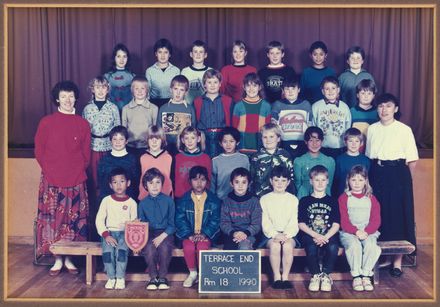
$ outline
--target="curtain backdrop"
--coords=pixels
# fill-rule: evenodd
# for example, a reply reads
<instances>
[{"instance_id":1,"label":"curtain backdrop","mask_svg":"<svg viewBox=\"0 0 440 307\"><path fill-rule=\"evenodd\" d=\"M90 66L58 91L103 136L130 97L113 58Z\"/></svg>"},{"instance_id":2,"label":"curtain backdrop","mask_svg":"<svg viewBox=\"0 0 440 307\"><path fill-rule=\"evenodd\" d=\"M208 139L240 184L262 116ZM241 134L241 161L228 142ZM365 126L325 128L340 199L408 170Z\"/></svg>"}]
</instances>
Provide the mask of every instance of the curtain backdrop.
<instances>
[{"instance_id":1,"label":"curtain backdrop","mask_svg":"<svg viewBox=\"0 0 440 307\"><path fill-rule=\"evenodd\" d=\"M138 75L144 75L146 68L154 63L153 46L158 38L167 38L172 42L174 50L171 62L181 68L191 64L189 53L192 42L198 38L208 43L207 65L218 69L231 62L231 43L237 39L245 40L249 48L248 63L260 68L268 64L264 46L271 40L280 40L286 47L284 62L292 66L300 74L304 68L311 65L308 53L309 44L317 40L325 41L329 49L327 64L335 69L338 75L346 69L344 53L350 47L357 44L366 50L364 68L374 76L380 93L387 91L401 98L401 120L411 126L419 146L432 149L433 139L433 8L357 8L347 9L289 8L279 9L189 8L185 9L117 8L8 8L8 99L9 141L10 145L31 144L39 121L44 115L54 112L55 107L50 101L50 90L56 82L65 79L73 80L80 87L81 93L76 107L80 113L92 94L87 89L88 82L97 75L107 72L111 63L111 50L118 41L127 44L132 56L131 70Z\"/></svg>"}]
</instances>

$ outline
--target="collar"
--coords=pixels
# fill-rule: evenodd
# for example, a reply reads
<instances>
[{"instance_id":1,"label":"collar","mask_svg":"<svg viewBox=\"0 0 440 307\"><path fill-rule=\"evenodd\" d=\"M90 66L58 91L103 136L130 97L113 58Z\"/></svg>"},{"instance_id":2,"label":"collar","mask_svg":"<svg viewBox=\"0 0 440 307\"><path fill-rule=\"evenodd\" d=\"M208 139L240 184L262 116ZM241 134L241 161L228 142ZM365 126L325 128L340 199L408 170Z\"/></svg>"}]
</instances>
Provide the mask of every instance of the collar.
<instances>
[{"instance_id":1,"label":"collar","mask_svg":"<svg viewBox=\"0 0 440 307\"><path fill-rule=\"evenodd\" d=\"M370 109L366 110L362 108L361 109L357 103L354 107L356 111L363 112L367 112L376 111L375 107L372 106Z\"/></svg>"},{"instance_id":2,"label":"collar","mask_svg":"<svg viewBox=\"0 0 440 307\"><path fill-rule=\"evenodd\" d=\"M243 68L247 66L247 64L237 64L239 65L235 64L232 64L232 66L239 68Z\"/></svg>"},{"instance_id":3,"label":"collar","mask_svg":"<svg viewBox=\"0 0 440 307\"><path fill-rule=\"evenodd\" d=\"M337 99L335 103L333 103L329 102L325 97L324 100L324 101L326 105L327 105L331 104L337 106L335 107L339 107L339 101L341 100Z\"/></svg>"},{"instance_id":4,"label":"collar","mask_svg":"<svg viewBox=\"0 0 440 307\"><path fill-rule=\"evenodd\" d=\"M228 192L228 197L235 201L240 202L248 201L250 199L254 196L253 194L248 191L247 191L245 195L241 196L236 195L233 190L229 194Z\"/></svg>"},{"instance_id":5,"label":"collar","mask_svg":"<svg viewBox=\"0 0 440 307\"><path fill-rule=\"evenodd\" d=\"M359 199L363 198L366 195L363 193L354 193L350 191L347 191L346 193L349 197L352 196Z\"/></svg>"},{"instance_id":6,"label":"collar","mask_svg":"<svg viewBox=\"0 0 440 307\"><path fill-rule=\"evenodd\" d=\"M145 108L150 109L151 105L151 103L147 98L140 104L136 103L134 99L134 98L129 102L128 107L132 109L138 107L136 106L141 106Z\"/></svg>"},{"instance_id":7,"label":"collar","mask_svg":"<svg viewBox=\"0 0 440 307\"><path fill-rule=\"evenodd\" d=\"M150 152L148 150L144 153L147 154L156 159L157 158L159 157L166 152L166 150L162 150L158 153L160 154L154 155Z\"/></svg>"},{"instance_id":8,"label":"collar","mask_svg":"<svg viewBox=\"0 0 440 307\"><path fill-rule=\"evenodd\" d=\"M218 94L215 98L211 100L212 99L208 97L206 93L204 94L203 95L203 99L206 100L213 102L220 98L221 98L222 95L219 93Z\"/></svg>"},{"instance_id":9,"label":"collar","mask_svg":"<svg viewBox=\"0 0 440 307\"><path fill-rule=\"evenodd\" d=\"M111 154L112 156L117 157L122 157L128 154L127 150L125 147L124 149L120 151L115 151L117 150L112 149Z\"/></svg>"},{"instance_id":10,"label":"collar","mask_svg":"<svg viewBox=\"0 0 440 307\"><path fill-rule=\"evenodd\" d=\"M114 200L118 202L123 202L127 201L130 197L127 195L124 197L117 197L114 193L113 195L112 193L111 198Z\"/></svg>"},{"instance_id":11,"label":"collar","mask_svg":"<svg viewBox=\"0 0 440 307\"><path fill-rule=\"evenodd\" d=\"M147 198L152 200L156 200L162 196L163 195L165 195L161 192L156 196L151 196L151 194L149 194L148 193Z\"/></svg>"},{"instance_id":12,"label":"collar","mask_svg":"<svg viewBox=\"0 0 440 307\"><path fill-rule=\"evenodd\" d=\"M71 113L63 111L62 111L60 107L58 107L58 111L63 114L70 115L74 115L76 110L74 107L73 110Z\"/></svg>"},{"instance_id":13,"label":"collar","mask_svg":"<svg viewBox=\"0 0 440 307\"><path fill-rule=\"evenodd\" d=\"M281 101L282 103L290 105L297 105L301 103L302 101L299 100L301 99L297 99L293 102L290 102L288 99L284 98Z\"/></svg>"},{"instance_id":14,"label":"collar","mask_svg":"<svg viewBox=\"0 0 440 307\"><path fill-rule=\"evenodd\" d=\"M258 103L263 99L259 97L254 99L250 100L245 97L244 99L243 97L243 101L251 104L256 104Z\"/></svg>"},{"instance_id":15,"label":"collar","mask_svg":"<svg viewBox=\"0 0 440 307\"><path fill-rule=\"evenodd\" d=\"M183 102L184 103L174 103L171 98L168 103L169 104L179 105L182 104L187 108L188 108L188 105L185 99Z\"/></svg>"},{"instance_id":16,"label":"collar","mask_svg":"<svg viewBox=\"0 0 440 307\"><path fill-rule=\"evenodd\" d=\"M192 153L189 152L185 149L182 153L189 156L196 156L202 154L202 152L199 146L198 146L196 151Z\"/></svg>"},{"instance_id":17,"label":"collar","mask_svg":"<svg viewBox=\"0 0 440 307\"><path fill-rule=\"evenodd\" d=\"M168 65L165 69L165 71L168 70L174 66L174 65L169 62L168 61ZM160 70L164 69L160 67L157 61L153 66L157 69Z\"/></svg>"},{"instance_id":18,"label":"collar","mask_svg":"<svg viewBox=\"0 0 440 307\"><path fill-rule=\"evenodd\" d=\"M206 67L205 65L203 68L196 68L192 65L190 65L189 68L194 71L204 71L208 69L207 65Z\"/></svg>"}]
</instances>

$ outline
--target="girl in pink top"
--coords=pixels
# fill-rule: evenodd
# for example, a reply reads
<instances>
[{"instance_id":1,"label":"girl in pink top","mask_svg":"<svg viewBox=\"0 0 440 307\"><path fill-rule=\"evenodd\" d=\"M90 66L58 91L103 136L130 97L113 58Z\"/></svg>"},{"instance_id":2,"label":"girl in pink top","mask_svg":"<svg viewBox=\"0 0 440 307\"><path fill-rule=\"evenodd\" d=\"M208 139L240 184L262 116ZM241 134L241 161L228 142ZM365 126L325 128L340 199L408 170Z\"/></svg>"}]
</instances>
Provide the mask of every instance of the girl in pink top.
<instances>
[{"instance_id":1,"label":"girl in pink top","mask_svg":"<svg viewBox=\"0 0 440 307\"><path fill-rule=\"evenodd\" d=\"M173 195L173 189L170 177L171 173L172 157L165 149L167 144L164 130L160 127L153 125L147 130L147 148L146 153L142 155L140 159L141 169L141 178L139 188L140 193L138 199L141 200L147 196L148 196L148 191L142 186L142 178L146 171L154 167L158 169L165 177L163 184L162 193L172 197Z\"/></svg>"}]
</instances>

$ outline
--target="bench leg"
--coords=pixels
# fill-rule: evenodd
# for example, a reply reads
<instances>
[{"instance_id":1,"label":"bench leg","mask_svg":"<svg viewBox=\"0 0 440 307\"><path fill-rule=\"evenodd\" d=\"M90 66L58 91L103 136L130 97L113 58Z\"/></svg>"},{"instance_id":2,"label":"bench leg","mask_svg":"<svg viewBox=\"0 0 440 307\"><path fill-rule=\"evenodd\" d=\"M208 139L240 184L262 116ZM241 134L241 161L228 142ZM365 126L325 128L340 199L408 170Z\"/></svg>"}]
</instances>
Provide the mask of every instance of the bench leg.
<instances>
[{"instance_id":1,"label":"bench leg","mask_svg":"<svg viewBox=\"0 0 440 307\"><path fill-rule=\"evenodd\" d=\"M374 274L374 284L377 285L378 285L380 280L379 273L379 266L377 262L376 265L375 265L373 270Z\"/></svg>"},{"instance_id":2,"label":"bench leg","mask_svg":"<svg viewBox=\"0 0 440 307\"><path fill-rule=\"evenodd\" d=\"M93 272L95 268L95 266L93 262L95 261L94 257L91 255L86 255L86 283L87 285L91 285L93 280Z\"/></svg>"}]
</instances>

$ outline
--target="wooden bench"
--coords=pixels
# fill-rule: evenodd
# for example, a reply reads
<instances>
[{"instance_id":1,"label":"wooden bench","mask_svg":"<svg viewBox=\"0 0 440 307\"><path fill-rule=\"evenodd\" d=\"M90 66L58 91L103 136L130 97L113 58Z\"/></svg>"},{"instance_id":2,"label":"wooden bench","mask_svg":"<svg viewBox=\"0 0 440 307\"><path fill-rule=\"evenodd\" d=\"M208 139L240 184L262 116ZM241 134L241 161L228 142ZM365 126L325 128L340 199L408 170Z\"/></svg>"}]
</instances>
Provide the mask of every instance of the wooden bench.
<instances>
[{"instance_id":1,"label":"wooden bench","mask_svg":"<svg viewBox=\"0 0 440 307\"><path fill-rule=\"evenodd\" d=\"M50 247L50 251L56 255L79 255L86 256L86 284L91 286L94 276L97 281L103 280L107 280L106 273L96 273L96 256L102 256L101 242L82 242L60 241L55 243ZM408 255L415 251L415 246L407 241L387 241L378 243L382 250L382 255L392 255L401 254ZM126 281L146 281L150 278L147 273L126 273ZM288 278L293 281L302 281L307 280L311 277L309 273L291 273ZM332 273L331 275L333 280L352 280L351 274L349 272L345 273ZM170 273L167 278L171 281L183 281L187 275L186 273ZM301 256L306 256L304 248L299 249L295 248L292 254L296 257ZM174 249L172 253L172 257L183 257L183 249ZM375 284L379 284L379 275L378 266L374 267ZM260 249L262 257L269 257L269 249ZM269 280L268 274L261 274L261 281ZM342 256L344 252L343 248L340 248L338 254ZM213 248L213 250L219 250L219 248Z\"/></svg>"}]
</instances>

